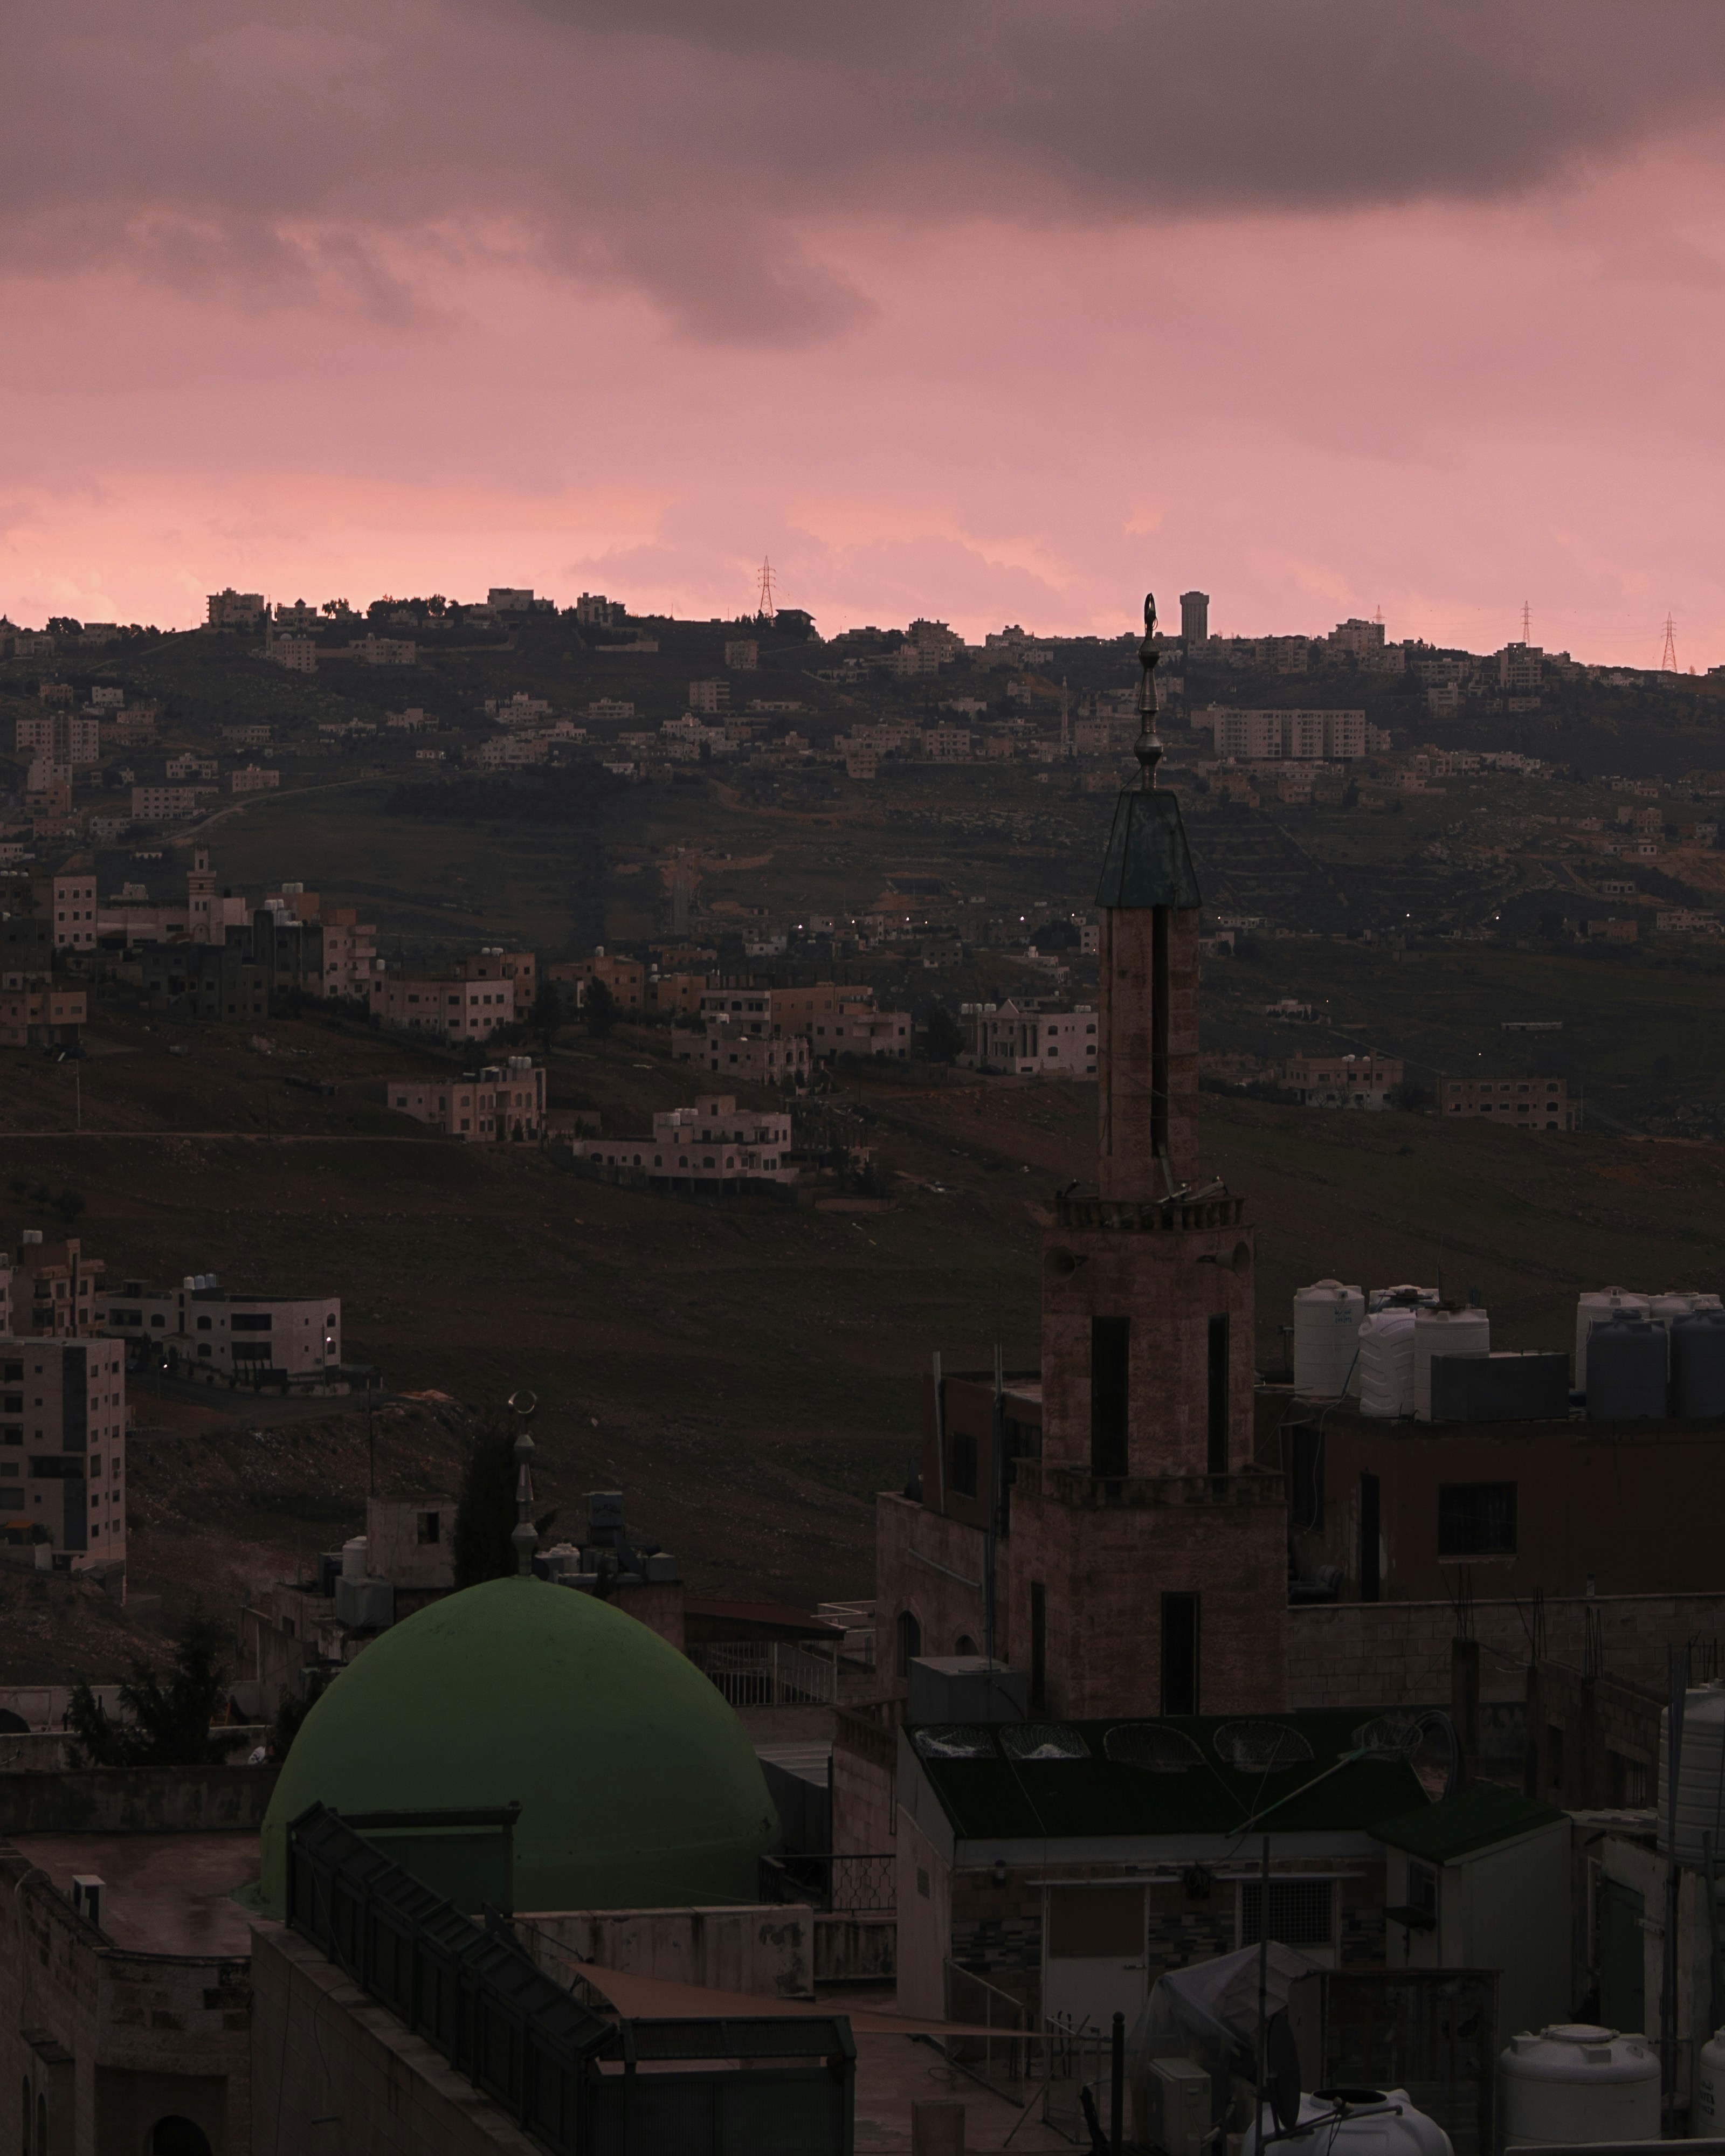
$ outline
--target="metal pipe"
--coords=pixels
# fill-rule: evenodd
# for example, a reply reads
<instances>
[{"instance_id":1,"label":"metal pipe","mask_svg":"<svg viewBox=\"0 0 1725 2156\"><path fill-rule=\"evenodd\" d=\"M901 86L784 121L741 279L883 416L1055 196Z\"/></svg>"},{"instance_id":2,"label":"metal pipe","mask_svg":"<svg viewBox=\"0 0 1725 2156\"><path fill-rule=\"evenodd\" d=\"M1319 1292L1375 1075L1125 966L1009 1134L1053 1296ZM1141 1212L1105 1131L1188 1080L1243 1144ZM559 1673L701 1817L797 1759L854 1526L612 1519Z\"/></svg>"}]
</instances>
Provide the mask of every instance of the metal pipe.
<instances>
[{"instance_id":1,"label":"metal pipe","mask_svg":"<svg viewBox=\"0 0 1725 2156\"><path fill-rule=\"evenodd\" d=\"M1668 2138L1674 2128L1677 2101L1677 2065L1678 1931L1681 1870L1677 1854L1676 1817L1678 1785L1689 1661L1687 1648L1671 1648L1668 1658L1669 1700L1666 1758L1667 1787L1666 1796L1667 1861L1661 2010L1660 2047L1663 2118Z\"/></svg>"},{"instance_id":2,"label":"metal pipe","mask_svg":"<svg viewBox=\"0 0 1725 2156\"><path fill-rule=\"evenodd\" d=\"M1267 2020L1267 1953L1268 1950L1271 1874L1271 1838L1263 1836L1261 1856L1258 2000L1255 2086L1256 2107L1255 2119L1256 2137L1260 2142L1265 2133L1264 2115L1267 2063L1266 2025Z\"/></svg>"},{"instance_id":3,"label":"metal pipe","mask_svg":"<svg viewBox=\"0 0 1725 2156\"><path fill-rule=\"evenodd\" d=\"M1125 2026L1123 2012L1117 2010L1112 2017L1111 2050L1111 2108L1110 2144L1111 2156L1121 2156L1123 2146L1123 2123Z\"/></svg>"}]
</instances>

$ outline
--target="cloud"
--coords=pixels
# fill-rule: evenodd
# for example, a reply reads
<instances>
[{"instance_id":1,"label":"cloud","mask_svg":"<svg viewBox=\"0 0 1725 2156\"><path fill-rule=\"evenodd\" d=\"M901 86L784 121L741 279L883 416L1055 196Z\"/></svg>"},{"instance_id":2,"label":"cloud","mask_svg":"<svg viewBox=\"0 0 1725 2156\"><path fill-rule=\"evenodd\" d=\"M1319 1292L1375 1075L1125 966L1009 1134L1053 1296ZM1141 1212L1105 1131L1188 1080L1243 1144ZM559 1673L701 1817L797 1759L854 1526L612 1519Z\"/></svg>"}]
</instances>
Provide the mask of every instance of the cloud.
<instances>
[{"instance_id":1,"label":"cloud","mask_svg":"<svg viewBox=\"0 0 1725 2156\"><path fill-rule=\"evenodd\" d=\"M8 82L8 126L0 136L0 259L39 269L105 263L153 282L201 286L247 306L285 305L415 321L426 267L506 258L562 280L625 285L701 341L798 346L864 322L872 303L809 235L843 216L974 217L1099 224L1242 210L1326 209L1514 193L1641 142L1706 124L1725 105L1725 54L1715 0L1445 0L1389 8L1372 0L878 0L865 9L813 0L401 0L22 1L0 16L0 77Z\"/></svg>"}]
</instances>

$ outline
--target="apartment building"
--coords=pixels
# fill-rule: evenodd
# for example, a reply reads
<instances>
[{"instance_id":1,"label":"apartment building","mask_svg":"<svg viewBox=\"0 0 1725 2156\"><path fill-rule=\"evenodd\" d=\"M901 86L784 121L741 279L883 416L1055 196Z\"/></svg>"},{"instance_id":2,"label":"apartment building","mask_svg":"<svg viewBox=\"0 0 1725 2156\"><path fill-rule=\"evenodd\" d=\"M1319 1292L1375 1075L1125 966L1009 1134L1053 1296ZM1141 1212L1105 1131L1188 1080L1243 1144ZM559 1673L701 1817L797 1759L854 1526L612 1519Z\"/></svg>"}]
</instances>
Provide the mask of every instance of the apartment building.
<instances>
[{"instance_id":1,"label":"apartment building","mask_svg":"<svg viewBox=\"0 0 1725 2156\"><path fill-rule=\"evenodd\" d=\"M267 611L264 595L258 593L242 593L226 587L221 592L208 595L206 629L211 632L228 631L255 631L264 624Z\"/></svg>"},{"instance_id":2,"label":"apartment building","mask_svg":"<svg viewBox=\"0 0 1725 2156\"><path fill-rule=\"evenodd\" d=\"M280 770L248 765L243 768L229 773L224 783L229 795L239 796L280 788Z\"/></svg>"},{"instance_id":3,"label":"apartment building","mask_svg":"<svg viewBox=\"0 0 1725 2156\"><path fill-rule=\"evenodd\" d=\"M1094 1006L1057 1006L1009 999L1002 1003L966 1005L961 1014L971 1029L971 1049L966 1060L978 1067L1025 1075L1094 1078L1096 1074L1097 1022Z\"/></svg>"},{"instance_id":4,"label":"apartment building","mask_svg":"<svg viewBox=\"0 0 1725 2156\"><path fill-rule=\"evenodd\" d=\"M52 706L20 716L16 722L15 748L20 760L39 757L69 767L90 766L100 762L100 717L94 713L78 713L64 708Z\"/></svg>"},{"instance_id":5,"label":"apartment building","mask_svg":"<svg viewBox=\"0 0 1725 2156\"><path fill-rule=\"evenodd\" d=\"M87 1021L87 992L54 979L45 968L39 971L0 971L0 1046L21 1048L75 1045L79 1030Z\"/></svg>"},{"instance_id":6,"label":"apartment building","mask_svg":"<svg viewBox=\"0 0 1725 2156\"><path fill-rule=\"evenodd\" d=\"M36 910L51 925L53 947L56 950L85 951L94 948L96 938L96 889L94 868L69 870L52 875L32 876L30 887Z\"/></svg>"},{"instance_id":7,"label":"apartment building","mask_svg":"<svg viewBox=\"0 0 1725 2156\"><path fill-rule=\"evenodd\" d=\"M692 1064L735 1081L803 1090L807 1086L811 1059L809 1039L804 1034L788 1034L776 1029L762 1034L739 1027L725 1014L713 1014L705 1018L698 1029L675 1028L671 1035L673 1058L679 1062Z\"/></svg>"},{"instance_id":8,"label":"apartment building","mask_svg":"<svg viewBox=\"0 0 1725 2156\"><path fill-rule=\"evenodd\" d=\"M688 706L691 713L715 715L728 711L730 695L729 684L721 680L691 680L689 684Z\"/></svg>"},{"instance_id":9,"label":"apartment building","mask_svg":"<svg viewBox=\"0 0 1725 2156\"><path fill-rule=\"evenodd\" d=\"M923 757L931 762L947 763L970 760L973 753L973 733L969 727L948 722L943 722L922 729L921 741Z\"/></svg>"},{"instance_id":10,"label":"apartment building","mask_svg":"<svg viewBox=\"0 0 1725 2156\"><path fill-rule=\"evenodd\" d=\"M100 1329L100 1303L105 1263L84 1256L79 1238L46 1242L41 1230L25 1229L11 1269L9 1329L14 1337L76 1337Z\"/></svg>"},{"instance_id":11,"label":"apartment building","mask_svg":"<svg viewBox=\"0 0 1725 2156\"><path fill-rule=\"evenodd\" d=\"M655 1114L650 1137L611 1139L579 1138L575 1158L597 1169L621 1173L660 1187L692 1188L793 1184L798 1173L791 1158L792 1119L788 1112L741 1110L733 1095L701 1096L692 1106Z\"/></svg>"},{"instance_id":12,"label":"apartment building","mask_svg":"<svg viewBox=\"0 0 1725 2156\"><path fill-rule=\"evenodd\" d=\"M437 1132L464 1142L536 1142L545 1127L546 1071L528 1056L518 1056L458 1079L418 1076L386 1081L385 1097L392 1108L407 1114Z\"/></svg>"},{"instance_id":13,"label":"apartment building","mask_svg":"<svg viewBox=\"0 0 1725 2156\"><path fill-rule=\"evenodd\" d=\"M1494 1120L1510 1122L1517 1128L1573 1131L1581 1127L1581 1105L1569 1098L1567 1081L1560 1078L1494 1080L1472 1077L1442 1080L1440 1089L1441 1111L1445 1116L1492 1116Z\"/></svg>"},{"instance_id":14,"label":"apartment building","mask_svg":"<svg viewBox=\"0 0 1725 2156\"><path fill-rule=\"evenodd\" d=\"M311 635L278 635L270 639L264 654L270 660L285 670L310 675L316 673L318 666L318 644Z\"/></svg>"},{"instance_id":15,"label":"apartment building","mask_svg":"<svg viewBox=\"0 0 1725 2156\"><path fill-rule=\"evenodd\" d=\"M214 784L163 784L134 786L131 790L131 815L134 821L149 823L182 820L199 814L204 798L218 791Z\"/></svg>"},{"instance_id":16,"label":"apartment building","mask_svg":"<svg viewBox=\"0 0 1725 2156\"><path fill-rule=\"evenodd\" d=\"M1303 1105L1382 1110L1391 1106L1390 1095L1404 1082L1404 1064L1401 1059L1383 1056L1368 1050L1362 1054L1302 1055L1287 1060L1277 1074L1281 1083L1299 1093Z\"/></svg>"},{"instance_id":17,"label":"apartment building","mask_svg":"<svg viewBox=\"0 0 1725 2156\"><path fill-rule=\"evenodd\" d=\"M124 1563L126 1555L126 1411L123 1349L114 1341L0 1336L0 1536L48 1547L55 1569L76 1571Z\"/></svg>"},{"instance_id":18,"label":"apartment building","mask_svg":"<svg viewBox=\"0 0 1725 2156\"><path fill-rule=\"evenodd\" d=\"M724 662L727 670L754 671L758 670L759 650L758 641L752 639L741 639L726 641L724 647Z\"/></svg>"},{"instance_id":19,"label":"apartment building","mask_svg":"<svg viewBox=\"0 0 1725 2156\"><path fill-rule=\"evenodd\" d=\"M376 925L361 922L357 908L320 908L317 924L321 932L321 967L323 994L328 997L363 997L368 995L369 983L376 971Z\"/></svg>"},{"instance_id":20,"label":"apartment building","mask_svg":"<svg viewBox=\"0 0 1725 2156\"><path fill-rule=\"evenodd\" d=\"M291 1389L315 1388L334 1374L341 1364L340 1297L244 1294L221 1290L214 1275L187 1276L177 1288L156 1288L137 1281L126 1281L109 1291L96 1317L107 1332L132 1344L144 1364L190 1375L208 1373L229 1383L285 1383Z\"/></svg>"},{"instance_id":21,"label":"apartment building","mask_svg":"<svg viewBox=\"0 0 1725 2156\"><path fill-rule=\"evenodd\" d=\"M259 1021L270 1015L274 977L270 966L254 961L246 940L228 942L172 942L141 946L136 957L121 969L122 978L134 978L153 1009L204 1021Z\"/></svg>"},{"instance_id":22,"label":"apartment building","mask_svg":"<svg viewBox=\"0 0 1725 2156\"><path fill-rule=\"evenodd\" d=\"M1194 724L1211 729L1215 756L1250 761L1318 761L1351 760L1363 757L1368 750L1366 716L1364 711L1247 709L1212 706L1197 716Z\"/></svg>"},{"instance_id":23,"label":"apartment building","mask_svg":"<svg viewBox=\"0 0 1725 2156\"><path fill-rule=\"evenodd\" d=\"M518 1021L526 1019L536 999L537 983L536 954L531 952L505 950L502 947L486 947L457 961L454 969L456 978L465 983L512 983L514 1015Z\"/></svg>"},{"instance_id":24,"label":"apartment building","mask_svg":"<svg viewBox=\"0 0 1725 2156\"><path fill-rule=\"evenodd\" d=\"M827 1019L816 1019L809 1035L813 1059L821 1060L840 1055L910 1060L914 1026L909 1012L883 1012L870 1009L836 1014Z\"/></svg>"},{"instance_id":25,"label":"apartment building","mask_svg":"<svg viewBox=\"0 0 1725 2156\"><path fill-rule=\"evenodd\" d=\"M589 957L559 962L548 968L547 978L559 988L560 998L566 1007L578 1009L584 1004L588 986L595 982L603 983L619 1012L639 1013L647 1007L649 996L648 970L644 962L608 954L601 946Z\"/></svg>"},{"instance_id":26,"label":"apartment building","mask_svg":"<svg viewBox=\"0 0 1725 2156\"><path fill-rule=\"evenodd\" d=\"M373 972L365 983L372 1010L382 1024L406 1031L424 1033L450 1040L480 1041L501 1027L517 1022L517 983L492 976L488 983L460 978L438 979Z\"/></svg>"}]
</instances>

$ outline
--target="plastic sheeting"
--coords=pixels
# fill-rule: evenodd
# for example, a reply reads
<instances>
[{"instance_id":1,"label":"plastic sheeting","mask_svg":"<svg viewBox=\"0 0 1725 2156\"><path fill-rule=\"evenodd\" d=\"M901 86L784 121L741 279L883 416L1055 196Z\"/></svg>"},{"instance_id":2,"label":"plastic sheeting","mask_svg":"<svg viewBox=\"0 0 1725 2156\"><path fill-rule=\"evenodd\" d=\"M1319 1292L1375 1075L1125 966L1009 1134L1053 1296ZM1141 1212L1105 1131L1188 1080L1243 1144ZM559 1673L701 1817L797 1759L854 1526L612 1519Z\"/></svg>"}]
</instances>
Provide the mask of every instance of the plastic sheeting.
<instances>
[{"instance_id":1,"label":"plastic sheeting","mask_svg":"<svg viewBox=\"0 0 1725 2156\"><path fill-rule=\"evenodd\" d=\"M1160 1976L1153 1987L1128 2041L1129 2076L1135 2080L1142 2078L1153 2057L1168 2056L1171 2049L1190 2050L1204 2055L1214 2071L1253 2071L1258 2029L1260 1948L1256 1945ZM1286 2010L1293 1984L1321 1966L1307 1956L1271 1940L1267 1948L1266 2016Z\"/></svg>"}]
</instances>

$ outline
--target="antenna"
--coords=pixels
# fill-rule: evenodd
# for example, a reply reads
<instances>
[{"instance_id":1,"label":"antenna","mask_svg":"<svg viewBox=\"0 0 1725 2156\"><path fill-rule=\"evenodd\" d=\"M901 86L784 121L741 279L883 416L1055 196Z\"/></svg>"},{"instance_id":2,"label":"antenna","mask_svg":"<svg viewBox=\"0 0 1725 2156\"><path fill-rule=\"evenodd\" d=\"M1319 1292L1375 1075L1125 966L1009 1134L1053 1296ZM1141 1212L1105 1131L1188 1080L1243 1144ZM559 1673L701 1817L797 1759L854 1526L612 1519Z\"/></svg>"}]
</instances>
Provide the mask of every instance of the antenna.
<instances>
[{"instance_id":1,"label":"antenna","mask_svg":"<svg viewBox=\"0 0 1725 2156\"><path fill-rule=\"evenodd\" d=\"M1531 612L1530 603L1524 599L1521 611L1522 619L1522 640L1524 645L1531 644Z\"/></svg>"},{"instance_id":2,"label":"antenna","mask_svg":"<svg viewBox=\"0 0 1725 2156\"><path fill-rule=\"evenodd\" d=\"M1664 643L1659 671L1678 671L1674 639L1674 620L1669 612L1664 627Z\"/></svg>"},{"instance_id":3,"label":"antenna","mask_svg":"<svg viewBox=\"0 0 1725 2156\"><path fill-rule=\"evenodd\" d=\"M760 575L759 595L757 619L769 622L775 617L774 581L769 559L763 557Z\"/></svg>"}]
</instances>

